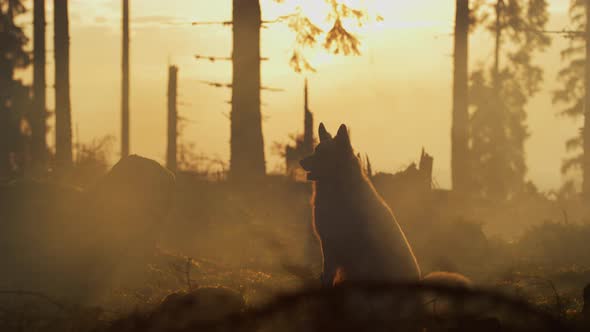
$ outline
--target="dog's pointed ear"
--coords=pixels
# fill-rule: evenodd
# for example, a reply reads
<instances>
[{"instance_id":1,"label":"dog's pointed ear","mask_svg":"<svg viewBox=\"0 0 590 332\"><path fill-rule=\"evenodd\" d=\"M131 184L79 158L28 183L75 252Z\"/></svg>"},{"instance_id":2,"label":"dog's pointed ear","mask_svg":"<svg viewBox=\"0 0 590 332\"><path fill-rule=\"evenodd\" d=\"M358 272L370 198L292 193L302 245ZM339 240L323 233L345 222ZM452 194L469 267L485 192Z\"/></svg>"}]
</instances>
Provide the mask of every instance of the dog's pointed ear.
<instances>
[{"instance_id":1,"label":"dog's pointed ear","mask_svg":"<svg viewBox=\"0 0 590 332\"><path fill-rule=\"evenodd\" d=\"M325 127L323 123L320 123L319 128L319 134L320 142L326 141L327 140L332 139L332 137L328 132Z\"/></svg>"},{"instance_id":2,"label":"dog's pointed ear","mask_svg":"<svg viewBox=\"0 0 590 332\"><path fill-rule=\"evenodd\" d=\"M347 125L342 124L339 128L338 133L337 131L336 139L347 146L351 146L351 144L348 130L346 126Z\"/></svg>"}]
</instances>

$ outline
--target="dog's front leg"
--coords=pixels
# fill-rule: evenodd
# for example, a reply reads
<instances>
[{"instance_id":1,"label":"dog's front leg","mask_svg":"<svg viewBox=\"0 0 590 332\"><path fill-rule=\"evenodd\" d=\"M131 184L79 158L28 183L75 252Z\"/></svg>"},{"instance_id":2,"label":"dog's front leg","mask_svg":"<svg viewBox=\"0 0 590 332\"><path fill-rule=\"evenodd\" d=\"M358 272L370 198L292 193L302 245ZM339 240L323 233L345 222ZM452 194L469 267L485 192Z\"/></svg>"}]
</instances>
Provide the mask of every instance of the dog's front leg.
<instances>
[{"instance_id":1,"label":"dog's front leg","mask_svg":"<svg viewBox=\"0 0 590 332\"><path fill-rule=\"evenodd\" d=\"M323 268L322 273L320 279L322 287L332 287L338 266L334 263L335 261L334 257L332 252L328 250L323 250Z\"/></svg>"},{"instance_id":2,"label":"dog's front leg","mask_svg":"<svg viewBox=\"0 0 590 332\"><path fill-rule=\"evenodd\" d=\"M334 274L330 273L327 273L327 271L324 271L320 277L321 286L326 288L331 287L333 286L333 282Z\"/></svg>"},{"instance_id":3,"label":"dog's front leg","mask_svg":"<svg viewBox=\"0 0 590 332\"><path fill-rule=\"evenodd\" d=\"M328 273L324 272L321 276L320 279L322 287L327 288L333 287L335 273Z\"/></svg>"}]
</instances>

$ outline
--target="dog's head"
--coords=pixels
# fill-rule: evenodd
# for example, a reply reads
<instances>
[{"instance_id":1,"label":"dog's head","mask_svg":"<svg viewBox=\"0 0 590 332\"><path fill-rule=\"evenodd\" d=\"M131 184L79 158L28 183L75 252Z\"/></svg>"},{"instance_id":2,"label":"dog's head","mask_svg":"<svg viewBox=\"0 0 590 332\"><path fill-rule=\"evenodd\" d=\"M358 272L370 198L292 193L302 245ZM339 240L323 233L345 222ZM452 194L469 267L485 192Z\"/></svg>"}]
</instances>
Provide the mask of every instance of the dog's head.
<instances>
[{"instance_id":1,"label":"dog's head","mask_svg":"<svg viewBox=\"0 0 590 332\"><path fill-rule=\"evenodd\" d=\"M353 152L347 127L344 124L340 126L336 136L334 138L326 129L322 122L319 127L319 134L320 142L315 149L314 153L310 156L300 161L301 166L307 173L308 180L317 181L336 177L339 173L348 168L348 166L358 162Z\"/></svg>"}]
</instances>

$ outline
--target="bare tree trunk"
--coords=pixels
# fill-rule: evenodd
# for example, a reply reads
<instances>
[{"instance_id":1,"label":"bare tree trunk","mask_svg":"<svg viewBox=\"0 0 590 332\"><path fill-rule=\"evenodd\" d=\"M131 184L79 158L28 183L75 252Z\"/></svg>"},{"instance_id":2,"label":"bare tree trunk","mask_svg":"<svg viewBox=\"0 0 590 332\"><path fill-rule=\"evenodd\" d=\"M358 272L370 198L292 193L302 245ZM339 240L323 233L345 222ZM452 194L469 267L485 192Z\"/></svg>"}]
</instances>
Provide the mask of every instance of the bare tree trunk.
<instances>
[{"instance_id":1,"label":"bare tree trunk","mask_svg":"<svg viewBox=\"0 0 590 332\"><path fill-rule=\"evenodd\" d=\"M45 12L45 0L34 0L34 71L33 76L33 114L31 123L32 129L32 154L34 166L40 169L45 169L47 160L47 146L46 137L47 133L46 126L46 50L45 29L46 25Z\"/></svg>"},{"instance_id":2,"label":"bare tree trunk","mask_svg":"<svg viewBox=\"0 0 590 332\"><path fill-rule=\"evenodd\" d=\"M586 0L586 55L585 78L585 87L584 120L583 143L584 150L583 153L583 196L586 202L590 202L590 0Z\"/></svg>"},{"instance_id":3,"label":"bare tree trunk","mask_svg":"<svg viewBox=\"0 0 590 332\"><path fill-rule=\"evenodd\" d=\"M54 43L55 65L55 112L56 120L55 124L56 142L56 162L58 168L67 168L71 166L73 162L72 157L72 134L71 115L70 92L69 63L69 30L68 7L68 0L54 0Z\"/></svg>"},{"instance_id":4,"label":"bare tree trunk","mask_svg":"<svg viewBox=\"0 0 590 332\"><path fill-rule=\"evenodd\" d=\"M264 144L262 129L260 103L261 78L260 69L260 45L261 11L259 0L233 0L233 78L231 122L231 136L230 143L231 147L230 166L230 180L239 183L251 183L255 182L264 176L266 171L265 163Z\"/></svg>"},{"instance_id":5,"label":"bare tree trunk","mask_svg":"<svg viewBox=\"0 0 590 332\"><path fill-rule=\"evenodd\" d=\"M423 187L425 192L430 192L433 187L433 166L434 158L425 152L423 148L421 155L419 166L419 170L421 175L423 179Z\"/></svg>"},{"instance_id":6,"label":"bare tree trunk","mask_svg":"<svg viewBox=\"0 0 590 332\"><path fill-rule=\"evenodd\" d=\"M308 82L305 78L304 97L304 125L303 148L303 156L312 155L314 148L314 138L313 134L314 130L314 124L313 115L309 108Z\"/></svg>"},{"instance_id":7,"label":"bare tree trunk","mask_svg":"<svg viewBox=\"0 0 590 332\"><path fill-rule=\"evenodd\" d=\"M169 66L168 89L168 128L167 153L166 164L167 168L173 172L177 172L177 99L177 80L178 68L175 66Z\"/></svg>"},{"instance_id":8,"label":"bare tree trunk","mask_svg":"<svg viewBox=\"0 0 590 332\"><path fill-rule=\"evenodd\" d=\"M12 169L10 159L10 138L11 140L10 129L11 115L8 108L4 107L0 107L0 180L4 178L9 177ZM0 81L0 102L7 98L3 97L4 86L6 85L3 78Z\"/></svg>"},{"instance_id":9,"label":"bare tree trunk","mask_svg":"<svg viewBox=\"0 0 590 332\"><path fill-rule=\"evenodd\" d=\"M452 155L451 159L452 177L452 184L455 191L461 193L466 193L470 177L468 137L468 107L469 103L468 94L468 73L469 17L470 12L469 5L469 0L456 0L456 15L454 37L454 74L453 97L452 136Z\"/></svg>"},{"instance_id":10,"label":"bare tree trunk","mask_svg":"<svg viewBox=\"0 0 590 332\"><path fill-rule=\"evenodd\" d=\"M130 84L129 73L129 0L123 0L122 31L122 102L122 118L121 141L121 157L125 157L129 155L130 149L130 137L129 126L130 119L129 110L130 106L129 97Z\"/></svg>"},{"instance_id":11,"label":"bare tree trunk","mask_svg":"<svg viewBox=\"0 0 590 332\"><path fill-rule=\"evenodd\" d=\"M8 7L7 12L9 19L9 20L13 25L14 15L14 0L9 0L7 1Z\"/></svg>"},{"instance_id":12,"label":"bare tree trunk","mask_svg":"<svg viewBox=\"0 0 590 332\"><path fill-rule=\"evenodd\" d=\"M10 83L12 79L10 69L7 61L2 61L0 60L0 179L10 176L11 171L10 154L10 141L11 119L11 115L10 108L6 105L9 98ZM0 6L0 19L5 15L2 6Z\"/></svg>"},{"instance_id":13,"label":"bare tree trunk","mask_svg":"<svg viewBox=\"0 0 590 332\"><path fill-rule=\"evenodd\" d=\"M493 85L494 91L496 95L495 97L499 97L500 63L501 42L502 34L501 18L503 13L502 12L504 5L503 0L498 0L496 6L496 15L495 30L496 34L495 43L495 47L493 79Z\"/></svg>"}]
</instances>

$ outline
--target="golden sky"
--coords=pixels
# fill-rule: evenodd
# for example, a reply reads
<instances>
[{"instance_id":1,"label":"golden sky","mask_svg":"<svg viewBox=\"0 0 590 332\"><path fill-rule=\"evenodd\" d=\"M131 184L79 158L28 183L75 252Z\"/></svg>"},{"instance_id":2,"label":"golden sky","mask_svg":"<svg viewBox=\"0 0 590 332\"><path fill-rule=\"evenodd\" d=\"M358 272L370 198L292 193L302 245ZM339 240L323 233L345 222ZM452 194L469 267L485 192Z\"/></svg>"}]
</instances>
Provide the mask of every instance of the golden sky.
<instances>
[{"instance_id":1,"label":"golden sky","mask_svg":"<svg viewBox=\"0 0 590 332\"><path fill-rule=\"evenodd\" d=\"M454 0L363 0L366 4L385 18L385 22L368 26L360 32L363 39L363 56L347 58L319 54L312 56L319 72L309 75L311 106L317 121L324 121L329 129L335 130L340 123L347 123L351 129L354 148L370 156L376 170L392 172L399 170L418 158L422 147L435 156L435 179L442 188L450 185L450 128L452 73L452 33L454 14ZM229 56L231 51L231 28L219 26L193 27L189 22L227 20L231 15L231 0L131 0L131 152L164 161L165 151L167 65L173 63L179 66L180 115L187 120L181 140L193 143L197 152L227 160L229 153L229 122L225 115L230 111L230 91L202 85L199 80L231 82L231 64L224 62L212 63L195 61L193 54ZM77 140L87 144L94 138L110 135L117 137L112 153L119 151L121 38L120 32L121 0L70 0L71 38L71 84L73 120ZM285 27L274 25L262 31L262 54L272 59L262 65L263 85L284 88L285 92L263 92L264 131L268 170L273 171L283 163L272 151L273 142L288 142L288 133L301 133L303 122L303 75L294 73L288 66L289 52L293 45L293 37ZM556 88L555 77L560 64L559 52L567 43L556 36L551 50L537 59L545 64L546 80L541 93L530 103L528 123L531 137L526 144L530 178L543 189L557 188L562 180L560 173L561 160L566 156L564 142L582 124L556 116L557 110L551 103L550 92ZM473 64L490 61L492 40L480 33L472 37L471 60ZM568 0L548 0L551 4L551 28L562 29L567 25L566 14ZM288 7L277 5L270 0L261 0L264 18L274 18L289 11ZM321 17L317 0L288 0L301 3L318 21ZM48 45L52 44L52 13L48 10ZM52 86L53 59L49 53L48 86ZM48 107L53 110L53 100L49 97Z\"/></svg>"}]
</instances>

